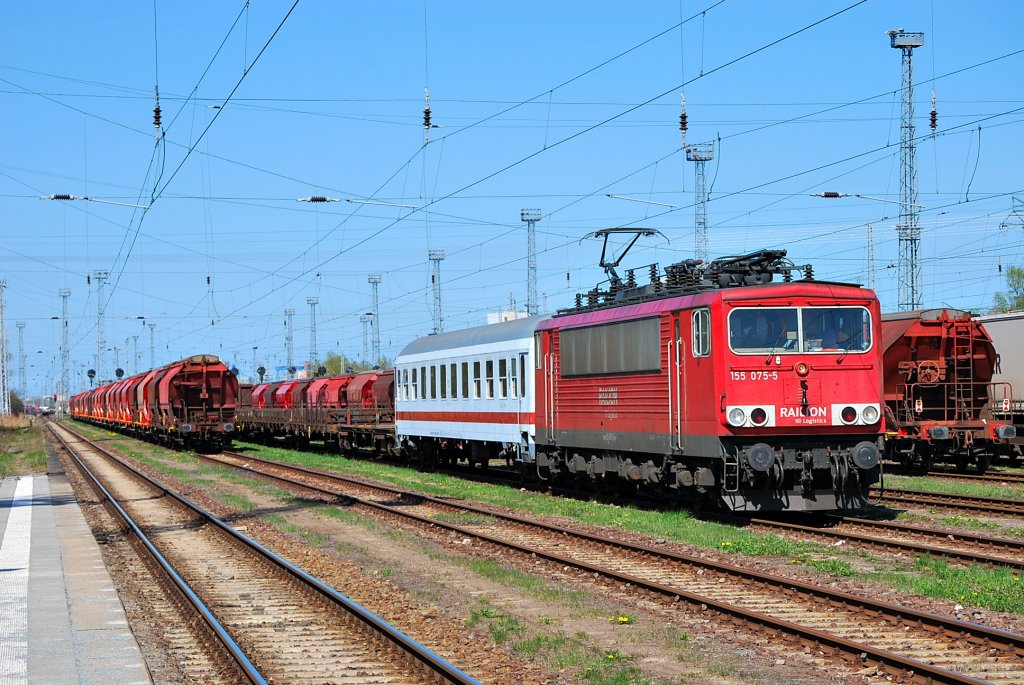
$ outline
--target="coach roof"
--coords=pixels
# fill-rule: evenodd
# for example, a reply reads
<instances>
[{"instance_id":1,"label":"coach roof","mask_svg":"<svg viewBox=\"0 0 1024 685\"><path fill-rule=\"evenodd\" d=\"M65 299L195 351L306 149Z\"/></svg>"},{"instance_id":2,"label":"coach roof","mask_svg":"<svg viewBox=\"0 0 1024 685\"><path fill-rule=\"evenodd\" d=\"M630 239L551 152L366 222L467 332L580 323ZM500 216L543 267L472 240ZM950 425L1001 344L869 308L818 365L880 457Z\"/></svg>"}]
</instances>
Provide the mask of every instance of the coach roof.
<instances>
[{"instance_id":1,"label":"coach roof","mask_svg":"<svg viewBox=\"0 0 1024 685\"><path fill-rule=\"evenodd\" d=\"M551 317L543 315L518 319L423 337L409 343L400 353L400 357L447 350L472 347L532 337L539 324Z\"/></svg>"}]
</instances>

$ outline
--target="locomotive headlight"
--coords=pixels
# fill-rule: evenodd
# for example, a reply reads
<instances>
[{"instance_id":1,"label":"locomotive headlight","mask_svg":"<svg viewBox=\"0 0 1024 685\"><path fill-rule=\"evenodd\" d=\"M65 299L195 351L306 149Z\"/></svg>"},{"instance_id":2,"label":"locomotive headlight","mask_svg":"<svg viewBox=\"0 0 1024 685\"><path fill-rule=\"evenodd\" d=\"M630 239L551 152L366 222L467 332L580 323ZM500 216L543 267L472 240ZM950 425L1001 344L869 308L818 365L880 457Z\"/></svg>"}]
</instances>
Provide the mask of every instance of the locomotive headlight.
<instances>
[{"instance_id":1,"label":"locomotive headlight","mask_svg":"<svg viewBox=\"0 0 1024 685\"><path fill-rule=\"evenodd\" d=\"M805 376L809 373L809 368L807 364L803 362L801 362L796 365L795 370L798 376Z\"/></svg>"},{"instance_id":2,"label":"locomotive headlight","mask_svg":"<svg viewBox=\"0 0 1024 685\"><path fill-rule=\"evenodd\" d=\"M862 413L862 418L865 424L873 424L877 422L879 418L879 409L872 405L864 406Z\"/></svg>"},{"instance_id":3,"label":"locomotive headlight","mask_svg":"<svg viewBox=\"0 0 1024 685\"><path fill-rule=\"evenodd\" d=\"M735 407L728 412L728 420L731 425L736 426L742 426L746 420L746 415L743 409Z\"/></svg>"},{"instance_id":4,"label":"locomotive headlight","mask_svg":"<svg viewBox=\"0 0 1024 685\"><path fill-rule=\"evenodd\" d=\"M852 458L856 466L865 470L874 468L879 463L880 454L876 445L871 442L864 441L857 444L852 451Z\"/></svg>"},{"instance_id":5,"label":"locomotive headlight","mask_svg":"<svg viewBox=\"0 0 1024 685\"><path fill-rule=\"evenodd\" d=\"M750 414L750 422L757 426L763 426L767 421L767 413L763 408L757 407L752 410Z\"/></svg>"},{"instance_id":6,"label":"locomotive headlight","mask_svg":"<svg viewBox=\"0 0 1024 685\"><path fill-rule=\"evenodd\" d=\"M855 408L851 406L845 406L841 411L840 415L841 419L844 424L851 424L855 422L857 417L857 412Z\"/></svg>"},{"instance_id":7,"label":"locomotive headlight","mask_svg":"<svg viewBox=\"0 0 1024 685\"><path fill-rule=\"evenodd\" d=\"M750 448L747 453L747 461L750 467L756 471L765 472L769 470L774 460L774 456L770 447L763 443L757 443Z\"/></svg>"}]
</instances>

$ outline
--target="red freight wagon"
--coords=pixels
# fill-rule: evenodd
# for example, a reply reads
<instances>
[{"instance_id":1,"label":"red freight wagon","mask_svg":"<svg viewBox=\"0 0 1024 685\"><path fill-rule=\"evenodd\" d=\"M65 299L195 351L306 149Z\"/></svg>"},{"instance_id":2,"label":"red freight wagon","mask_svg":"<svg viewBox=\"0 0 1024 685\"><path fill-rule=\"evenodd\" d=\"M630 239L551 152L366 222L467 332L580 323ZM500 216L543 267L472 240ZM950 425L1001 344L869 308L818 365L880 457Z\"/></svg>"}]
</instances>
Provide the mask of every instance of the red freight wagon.
<instances>
[{"instance_id":1,"label":"red freight wagon","mask_svg":"<svg viewBox=\"0 0 1024 685\"><path fill-rule=\"evenodd\" d=\"M933 309L886 314L882 316L886 410L890 433L886 443L887 457L909 468L926 471L935 463L950 463L965 471L969 465L984 473L995 454L1009 450L1017 431L1010 420L997 420L996 413L1013 406L1013 388L1009 382L992 382L997 362L996 350L986 328L968 312L948 309Z\"/></svg>"},{"instance_id":2,"label":"red freight wagon","mask_svg":"<svg viewBox=\"0 0 1024 685\"><path fill-rule=\"evenodd\" d=\"M236 376L214 355L196 355L172 364L79 394L70 403L72 417L138 436L180 447L193 447L199 449L218 450L229 440L234 428L234 417L238 386Z\"/></svg>"}]
</instances>

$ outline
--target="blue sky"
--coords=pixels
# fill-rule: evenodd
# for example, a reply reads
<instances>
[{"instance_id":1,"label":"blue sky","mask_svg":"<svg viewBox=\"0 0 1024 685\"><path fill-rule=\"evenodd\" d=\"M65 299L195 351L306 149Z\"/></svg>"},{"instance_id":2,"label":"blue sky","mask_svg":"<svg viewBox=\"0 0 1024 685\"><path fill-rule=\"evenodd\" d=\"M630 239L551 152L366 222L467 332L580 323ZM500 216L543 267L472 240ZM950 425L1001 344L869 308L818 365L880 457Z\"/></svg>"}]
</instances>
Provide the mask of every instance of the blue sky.
<instances>
[{"instance_id":1,"label":"blue sky","mask_svg":"<svg viewBox=\"0 0 1024 685\"><path fill-rule=\"evenodd\" d=\"M483 323L487 312L526 304L526 232L519 209L541 208L537 233L541 310L553 311L605 277L597 267L600 244L580 239L595 229L619 226L656 227L667 239L641 241L623 265L668 264L693 256L694 165L685 161L678 124L680 91L687 95L688 142L716 141L716 158L707 165L710 256L784 247L796 263L813 263L818 278L867 283L867 225L873 226L877 290L886 311L897 308L896 242L899 190L900 56L883 32L897 27L926 34L914 57L916 132L925 137L935 88L939 129L917 145L924 305L988 310L1009 265L1023 263L1024 226L1012 213L1014 195L1023 199L1024 5L1017 2L884 2L517 2L298 2L273 0L154 3L7 3L0 12L0 279L4 279L12 387L19 388L17 321L23 321L29 393L49 392L58 378L60 289L69 288L72 388L80 388L96 354L97 283L86 275L107 269L105 340L121 366L135 371L133 335L147 369L152 328L157 365L199 352L219 355L248 374L254 357L269 368L285 364L284 309L295 308L295 361L310 357L310 296L318 297L317 352L362 356L362 315L371 308L367 274L380 273L381 351L390 357L432 328L429 250L445 250L441 271L446 331ZM152 119L154 86L159 86L164 138L158 146ZM429 88L434 129L424 147L423 89ZM370 200L386 204L295 202L310 195ZM826 190L890 200L814 198ZM57 192L98 200L59 202L38 199ZM607 198L611 192L673 207Z\"/></svg>"}]
</instances>

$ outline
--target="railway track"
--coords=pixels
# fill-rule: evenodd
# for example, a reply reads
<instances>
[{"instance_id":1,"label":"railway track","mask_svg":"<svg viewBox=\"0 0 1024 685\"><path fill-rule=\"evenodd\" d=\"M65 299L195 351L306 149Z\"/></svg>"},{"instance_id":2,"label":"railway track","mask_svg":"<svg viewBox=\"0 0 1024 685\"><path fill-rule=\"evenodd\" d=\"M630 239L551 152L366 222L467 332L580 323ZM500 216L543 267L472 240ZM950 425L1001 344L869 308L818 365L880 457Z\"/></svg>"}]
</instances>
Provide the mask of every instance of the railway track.
<instances>
[{"instance_id":1,"label":"railway track","mask_svg":"<svg viewBox=\"0 0 1024 685\"><path fill-rule=\"evenodd\" d=\"M932 683L1024 683L1024 636L897 606L785 578L555 526L325 472L234 453L201 456L204 460L230 466L342 501L351 510L362 510L413 526L449 532L468 539L514 551L530 559L539 558L658 595L672 603L682 602L719 613L726 621L755 626L782 641L789 640L829 651L855 665L886 671L893 677Z\"/></svg>"},{"instance_id":2,"label":"railway track","mask_svg":"<svg viewBox=\"0 0 1024 685\"><path fill-rule=\"evenodd\" d=\"M1011 499L949 494L914 490L904 490L887 488L883 490L873 488L871 494L880 503L886 505L902 505L938 509L1005 518L1024 518L1024 501Z\"/></svg>"},{"instance_id":3,"label":"railway track","mask_svg":"<svg viewBox=\"0 0 1024 685\"><path fill-rule=\"evenodd\" d=\"M1024 484L1024 474L1010 473L1002 473L990 471L983 474L930 470L926 473L916 473L911 471L897 470L887 470L885 475L893 475L913 477L923 477L974 482L1015 485Z\"/></svg>"},{"instance_id":4,"label":"railway track","mask_svg":"<svg viewBox=\"0 0 1024 685\"><path fill-rule=\"evenodd\" d=\"M116 455L61 426L49 425L86 477L91 480L165 571L224 651L234 672L220 682L281 683L448 683L478 685L477 681L357 604L138 471Z\"/></svg>"},{"instance_id":5,"label":"railway track","mask_svg":"<svg viewBox=\"0 0 1024 685\"><path fill-rule=\"evenodd\" d=\"M927 554L966 562L987 564L1024 570L1024 541L1000 537L980 535L940 528L923 527L919 525L845 516L830 517L835 526L829 527L811 526L770 519L754 518L743 520L750 528L774 533L827 541L834 544L847 542L883 550L914 554Z\"/></svg>"}]
</instances>

